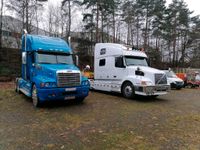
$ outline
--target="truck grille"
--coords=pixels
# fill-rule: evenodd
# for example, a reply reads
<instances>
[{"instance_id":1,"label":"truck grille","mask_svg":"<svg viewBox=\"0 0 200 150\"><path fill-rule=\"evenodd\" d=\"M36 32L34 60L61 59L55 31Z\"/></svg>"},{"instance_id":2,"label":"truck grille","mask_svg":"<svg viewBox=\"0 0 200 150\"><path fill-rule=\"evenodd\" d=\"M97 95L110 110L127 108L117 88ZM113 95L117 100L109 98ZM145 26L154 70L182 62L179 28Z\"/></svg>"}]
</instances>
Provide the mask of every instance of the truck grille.
<instances>
[{"instance_id":1,"label":"truck grille","mask_svg":"<svg viewBox=\"0 0 200 150\"><path fill-rule=\"evenodd\" d=\"M80 84L80 73L57 73L57 79L58 87L62 87L73 86L79 86Z\"/></svg>"},{"instance_id":2,"label":"truck grille","mask_svg":"<svg viewBox=\"0 0 200 150\"><path fill-rule=\"evenodd\" d=\"M167 78L165 74L155 74L155 84L167 84Z\"/></svg>"}]
</instances>

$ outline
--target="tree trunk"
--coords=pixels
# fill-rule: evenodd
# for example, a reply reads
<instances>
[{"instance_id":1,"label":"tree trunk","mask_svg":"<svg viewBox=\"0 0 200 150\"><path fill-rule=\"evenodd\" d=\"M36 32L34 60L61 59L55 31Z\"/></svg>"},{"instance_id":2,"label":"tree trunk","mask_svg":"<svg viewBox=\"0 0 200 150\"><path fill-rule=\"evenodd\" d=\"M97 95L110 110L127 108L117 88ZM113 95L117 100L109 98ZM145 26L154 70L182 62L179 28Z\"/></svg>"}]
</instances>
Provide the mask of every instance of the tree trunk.
<instances>
[{"instance_id":1,"label":"tree trunk","mask_svg":"<svg viewBox=\"0 0 200 150\"><path fill-rule=\"evenodd\" d=\"M128 29L127 33L128 31L127 36L127 45L131 44L130 43L130 23L128 21Z\"/></svg>"},{"instance_id":2,"label":"tree trunk","mask_svg":"<svg viewBox=\"0 0 200 150\"><path fill-rule=\"evenodd\" d=\"M147 38L148 31L148 27L149 15L149 9L147 5L146 16L146 20L145 27L144 40L144 48L146 51L147 47L147 40L148 36Z\"/></svg>"},{"instance_id":3,"label":"tree trunk","mask_svg":"<svg viewBox=\"0 0 200 150\"><path fill-rule=\"evenodd\" d=\"M25 19L25 10L26 4L23 0L22 13L22 33L25 28L26 30Z\"/></svg>"},{"instance_id":4,"label":"tree trunk","mask_svg":"<svg viewBox=\"0 0 200 150\"><path fill-rule=\"evenodd\" d=\"M29 21L28 23L29 19L29 11L28 4L28 0L26 0L26 5L25 3L26 9L26 29L28 33L30 33L29 28Z\"/></svg>"},{"instance_id":5,"label":"tree trunk","mask_svg":"<svg viewBox=\"0 0 200 150\"><path fill-rule=\"evenodd\" d=\"M169 62L171 65L171 48L170 44L171 46L171 41L169 39L168 43L168 47L169 57Z\"/></svg>"},{"instance_id":6,"label":"tree trunk","mask_svg":"<svg viewBox=\"0 0 200 150\"><path fill-rule=\"evenodd\" d=\"M68 11L69 15L69 23L68 34L68 38L71 34L71 0L68 0L68 7L69 13Z\"/></svg>"},{"instance_id":7,"label":"tree trunk","mask_svg":"<svg viewBox=\"0 0 200 150\"><path fill-rule=\"evenodd\" d=\"M99 41L99 1L97 0L97 5L96 3L97 7L97 12L96 23L97 21L96 28L96 43L100 42Z\"/></svg>"},{"instance_id":8,"label":"tree trunk","mask_svg":"<svg viewBox=\"0 0 200 150\"><path fill-rule=\"evenodd\" d=\"M136 38L136 44L138 48L139 46L139 17L137 15L137 28L136 26L137 38L136 36L137 40Z\"/></svg>"},{"instance_id":9,"label":"tree trunk","mask_svg":"<svg viewBox=\"0 0 200 150\"><path fill-rule=\"evenodd\" d=\"M39 23L38 18L38 10L37 3L38 5L37 0L36 1L36 7L35 5L36 11L36 33L38 34Z\"/></svg>"},{"instance_id":10,"label":"tree trunk","mask_svg":"<svg viewBox=\"0 0 200 150\"><path fill-rule=\"evenodd\" d=\"M117 42L116 41L115 38L115 31L116 33L115 29L116 31L115 26L115 10L113 8L113 43Z\"/></svg>"},{"instance_id":11,"label":"tree trunk","mask_svg":"<svg viewBox=\"0 0 200 150\"><path fill-rule=\"evenodd\" d=\"M174 29L173 38L173 57L172 61L173 67L175 65L176 51L176 31Z\"/></svg>"},{"instance_id":12,"label":"tree trunk","mask_svg":"<svg viewBox=\"0 0 200 150\"><path fill-rule=\"evenodd\" d=\"M0 29L0 50L2 47L2 35L3 21L3 8L4 2L5 1L1 0L1 8L0 12L1 10L0 18L1 16Z\"/></svg>"},{"instance_id":13,"label":"tree trunk","mask_svg":"<svg viewBox=\"0 0 200 150\"><path fill-rule=\"evenodd\" d=\"M102 9L101 14L101 41L103 44L104 40L104 33L103 35L104 31L103 32L104 29L104 21L103 23L104 19L104 14Z\"/></svg>"}]
</instances>

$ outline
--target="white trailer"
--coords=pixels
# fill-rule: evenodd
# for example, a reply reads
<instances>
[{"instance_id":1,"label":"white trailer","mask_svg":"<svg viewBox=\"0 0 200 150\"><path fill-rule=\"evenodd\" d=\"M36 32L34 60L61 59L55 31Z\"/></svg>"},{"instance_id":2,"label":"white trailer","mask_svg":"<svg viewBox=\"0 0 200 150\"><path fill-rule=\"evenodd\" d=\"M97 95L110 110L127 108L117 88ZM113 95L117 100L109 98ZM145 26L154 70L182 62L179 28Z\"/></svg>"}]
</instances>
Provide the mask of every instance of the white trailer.
<instances>
[{"instance_id":1,"label":"white trailer","mask_svg":"<svg viewBox=\"0 0 200 150\"><path fill-rule=\"evenodd\" d=\"M122 93L124 97L128 98L132 98L136 95L149 96L156 96L166 94L170 90L170 86L167 82L166 74L162 71L154 68L149 67L147 61L147 56L143 51L135 50L131 47L125 46L120 44L106 43L99 43L95 45L94 62L94 80L90 80L91 89L103 91L114 92Z\"/></svg>"}]
</instances>

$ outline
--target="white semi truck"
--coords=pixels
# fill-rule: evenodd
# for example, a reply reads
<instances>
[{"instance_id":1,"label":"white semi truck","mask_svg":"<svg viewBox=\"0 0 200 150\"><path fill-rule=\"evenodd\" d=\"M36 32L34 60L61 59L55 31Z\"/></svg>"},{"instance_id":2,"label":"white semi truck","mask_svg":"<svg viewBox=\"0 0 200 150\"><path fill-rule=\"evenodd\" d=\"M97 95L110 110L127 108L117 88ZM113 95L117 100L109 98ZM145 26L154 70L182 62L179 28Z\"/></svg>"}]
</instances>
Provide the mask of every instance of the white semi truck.
<instances>
[{"instance_id":1,"label":"white semi truck","mask_svg":"<svg viewBox=\"0 0 200 150\"><path fill-rule=\"evenodd\" d=\"M147 55L143 51L135 50L132 47L119 44L107 43L99 43L95 45L94 60L94 79L90 81L91 89L103 91L114 92L122 93L124 97L128 98L132 98L136 95L149 96L157 96L167 94L170 89L170 85L167 82L167 78L165 72L154 68L149 67L147 61Z\"/></svg>"}]
</instances>

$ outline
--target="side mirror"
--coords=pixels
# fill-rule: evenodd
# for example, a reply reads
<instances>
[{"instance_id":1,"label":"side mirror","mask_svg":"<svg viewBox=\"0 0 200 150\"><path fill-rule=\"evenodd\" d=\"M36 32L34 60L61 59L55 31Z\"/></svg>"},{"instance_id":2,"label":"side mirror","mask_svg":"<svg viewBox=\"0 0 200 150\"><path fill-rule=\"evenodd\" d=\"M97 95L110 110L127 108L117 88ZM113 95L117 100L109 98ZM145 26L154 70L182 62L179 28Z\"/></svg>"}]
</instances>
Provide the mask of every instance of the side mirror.
<instances>
[{"instance_id":1,"label":"side mirror","mask_svg":"<svg viewBox=\"0 0 200 150\"><path fill-rule=\"evenodd\" d=\"M78 55L75 55L75 63L77 67L79 64L79 59Z\"/></svg>"},{"instance_id":2,"label":"side mirror","mask_svg":"<svg viewBox=\"0 0 200 150\"><path fill-rule=\"evenodd\" d=\"M27 58L27 53L26 52L22 52L22 64L26 64Z\"/></svg>"},{"instance_id":3,"label":"side mirror","mask_svg":"<svg viewBox=\"0 0 200 150\"><path fill-rule=\"evenodd\" d=\"M150 57L148 60L147 58L147 62L149 66L151 66L151 62Z\"/></svg>"}]
</instances>

